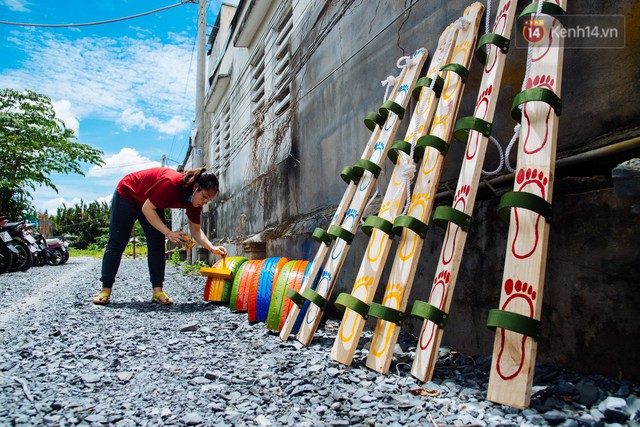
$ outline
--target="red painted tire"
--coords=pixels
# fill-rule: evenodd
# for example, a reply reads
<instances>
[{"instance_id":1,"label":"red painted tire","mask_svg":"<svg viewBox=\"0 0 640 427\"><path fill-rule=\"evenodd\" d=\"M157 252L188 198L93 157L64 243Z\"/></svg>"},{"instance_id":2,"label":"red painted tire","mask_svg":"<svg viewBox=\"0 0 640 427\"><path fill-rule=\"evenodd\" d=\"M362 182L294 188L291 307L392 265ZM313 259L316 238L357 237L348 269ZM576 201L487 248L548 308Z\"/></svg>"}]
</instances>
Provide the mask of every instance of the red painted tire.
<instances>
[{"instance_id":1,"label":"red painted tire","mask_svg":"<svg viewBox=\"0 0 640 427\"><path fill-rule=\"evenodd\" d=\"M260 271L265 260L253 260L248 262L248 264L244 270L238 292L236 307L236 311L246 312L248 311L249 295L249 291L252 282L258 280Z\"/></svg>"}]
</instances>

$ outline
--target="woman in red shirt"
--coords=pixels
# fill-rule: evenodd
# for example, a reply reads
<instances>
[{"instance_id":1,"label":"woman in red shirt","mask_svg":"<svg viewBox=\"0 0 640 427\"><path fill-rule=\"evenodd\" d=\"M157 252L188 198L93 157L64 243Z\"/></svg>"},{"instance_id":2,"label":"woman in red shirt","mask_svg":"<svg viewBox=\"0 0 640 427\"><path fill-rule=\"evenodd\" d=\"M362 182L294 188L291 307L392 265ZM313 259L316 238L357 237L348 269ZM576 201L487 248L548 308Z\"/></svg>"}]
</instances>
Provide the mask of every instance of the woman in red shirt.
<instances>
[{"instance_id":1,"label":"woman in red shirt","mask_svg":"<svg viewBox=\"0 0 640 427\"><path fill-rule=\"evenodd\" d=\"M148 265L152 287L152 301L161 304L172 304L173 300L163 291L165 264L165 238L178 245L186 242L186 236L182 231L174 232L165 225L164 208L182 208L186 210L191 235L196 242L214 254L226 256L226 249L222 246L214 246L201 230L200 221L202 207L217 195L219 183L217 177L203 168L190 170L181 173L169 168L153 168L128 174L118 184L111 203L109 238L103 257L101 281L103 285L101 292L91 300L94 304L105 305L110 302L111 293L122 255L127 244L136 220L140 222L146 236L148 251Z\"/></svg>"}]
</instances>

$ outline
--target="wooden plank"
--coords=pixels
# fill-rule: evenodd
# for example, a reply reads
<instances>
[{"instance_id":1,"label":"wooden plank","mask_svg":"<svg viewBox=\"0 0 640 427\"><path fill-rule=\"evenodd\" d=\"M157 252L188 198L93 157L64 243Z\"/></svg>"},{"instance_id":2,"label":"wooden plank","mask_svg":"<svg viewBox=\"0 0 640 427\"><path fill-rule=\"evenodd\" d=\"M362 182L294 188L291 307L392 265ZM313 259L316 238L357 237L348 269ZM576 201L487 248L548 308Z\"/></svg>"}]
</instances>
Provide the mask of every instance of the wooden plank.
<instances>
[{"instance_id":1,"label":"wooden plank","mask_svg":"<svg viewBox=\"0 0 640 427\"><path fill-rule=\"evenodd\" d=\"M323 243L321 243L311 265L309 274L303 282L300 289L299 293L303 292L311 286L321 270L326 257L329 251L329 246ZM357 187L356 183L350 182L338 206L329 226L341 224L351 203ZM381 128L376 126L370 137L364 150L360 158L367 160L373 155L378 142L382 138L384 133L388 138L388 132ZM279 335L282 341L286 341L289 337L301 309L294 304L288 314ZM403 83L408 75L409 67L404 67L399 77L399 82ZM395 115L387 120L390 123ZM394 93L389 100L394 100ZM405 109L407 104L404 104Z\"/></svg>"},{"instance_id":2,"label":"wooden plank","mask_svg":"<svg viewBox=\"0 0 640 427\"><path fill-rule=\"evenodd\" d=\"M455 223L449 223L446 230L428 302L446 313L449 312L466 240L467 232ZM460 172L452 208L472 216L474 204L487 146L488 138L478 131L471 130ZM495 45L490 45L473 116L489 122L493 121L495 109L498 99L506 55ZM438 356L438 351L444 330L439 328L434 322L425 319L419 338L411 374L423 381L431 380ZM517 2L512 0L502 0L498 6L492 32L508 38L511 34Z\"/></svg>"},{"instance_id":3,"label":"wooden plank","mask_svg":"<svg viewBox=\"0 0 640 427\"><path fill-rule=\"evenodd\" d=\"M539 320L541 312L547 252L549 225L539 214L520 208L511 208L507 246L499 309L519 314ZM514 190L532 193L551 203L555 165L558 117L550 106L541 102L529 102L523 106ZM530 402L537 347L535 339L497 327L496 333L487 399L517 408L526 408ZM554 31L562 28L559 21L547 17L546 39L534 44L530 72L525 88L539 87L549 89L560 97L563 59L563 39ZM566 11L566 0L551 1Z\"/></svg>"},{"instance_id":4,"label":"wooden plank","mask_svg":"<svg viewBox=\"0 0 640 427\"><path fill-rule=\"evenodd\" d=\"M401 311L405 310L423 244L422 238L412 231L405 229L402 233L382 303L386 307ZM444 157L436 148L428 147L425 152L413 192L408 215L418 219L424 223L428 223L443 164ZM450 140L464 85L462 78L453 72L447 72L442 96L429 133L446 141ZM366 365L370 368L382 373L388 372L400 327L394 323L378 319ZM466 8L463 18L468 24L458 31L450 63L460 64L468 69L475 45L476 36L484 8L481 3L477 2Z\"/></svg>"},{"instance_id":5,"label":"wooden plank","mask_svg":"<svg viewBox=\"0 0 640 427\"><path fill-rule=\"evenodd\" d=\"M357 230L363 210L375 185L376 177L370 172L365 170L363 175L358 184L354 195L341 226L345 230L355 235ZM338 238L333 243L331 253L321 273L316 292L325 299L329 298L334 285L350 246L345 240ZM415 51L411 57L411 64L403 69L405 75L400 84L394 88L393 101L402 106L406 109L409 99L409 92L415 85L427 56L427 51L422 48ZM400 122L399 118L394 113L390 112L382 130L381 135L369 160L380 167L386 160L388 149L392 142ZM321 319L323 311L318 305L310 304L297 336L298 340L305 345L309 345Z\"/></svg>"},{"instance_id":6,"label":"wooden plank","mask_svg":"<svg viewBox=\"0 0 640 427\"><path fill-rule=\"evenodd\" d=\"M392 238L382 231L374 228L353 286L351 295L367 304L371 303L377 288L392 242ZM331 353L331 358L346 365L350 365L364 327L366 319L351 309L347 308L343 316ZM402 176L403 170L409 166L415 167L414 160L401 151L396 166L393 171L378 216L390 222L403 212L407 193L405 182ZM420 98L413 114L404 140L415 144L418 138L426 134L434 114L438 99L430 88L425 88L421 92ZM435 77L440 66L448 62L451 51L450 47L445 46L451 25L444 30L439 40L435 54L432 58L427 76Z\"/></svg>"}]
</instances>

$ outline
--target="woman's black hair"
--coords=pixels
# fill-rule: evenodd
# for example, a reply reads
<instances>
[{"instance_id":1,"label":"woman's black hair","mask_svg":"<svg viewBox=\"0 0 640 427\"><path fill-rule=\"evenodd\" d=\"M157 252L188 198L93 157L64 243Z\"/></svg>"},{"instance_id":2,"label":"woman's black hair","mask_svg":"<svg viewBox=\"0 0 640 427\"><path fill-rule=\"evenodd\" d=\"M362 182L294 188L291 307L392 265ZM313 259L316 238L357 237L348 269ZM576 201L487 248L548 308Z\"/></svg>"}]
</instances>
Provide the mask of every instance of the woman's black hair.
<instances>
[{"instance_id":1,"label":"woman's black hair","mask_svg":"<svg viewBox=\"0 0 640 427\"><path fill-rule=\"evenodd\" d=\"M205 167L188 170L183 173L183 176L181 190L183 201L186 203L189 197L193 193L195 184L197 184L203 190L213 190L218 192L219 188L219 183L218 179L214 173L207 172Z\"/></svg>"}]
</instances>

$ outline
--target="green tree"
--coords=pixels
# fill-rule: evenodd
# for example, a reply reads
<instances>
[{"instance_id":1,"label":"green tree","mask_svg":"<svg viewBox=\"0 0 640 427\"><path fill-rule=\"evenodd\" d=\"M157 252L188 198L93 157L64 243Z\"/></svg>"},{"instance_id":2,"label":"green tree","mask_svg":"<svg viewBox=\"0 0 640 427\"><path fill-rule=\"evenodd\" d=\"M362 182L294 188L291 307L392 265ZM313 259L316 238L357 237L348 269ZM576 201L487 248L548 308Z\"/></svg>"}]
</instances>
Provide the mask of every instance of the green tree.
<instances>
[{"instance_id":1,"label":"green tree","mask_svg":"<svg viewBox=\"0 0 640 427\"><path fill-rule=\"evenodd\" d=\"M0 89L0 176L0 212L15 217L35 214L30 202L32 198L31 191L35 191L36 185L48 187L59 192L50 177L53 173L66 174L75 173L84 175L81 168L83 164L98 165L104 164L101 158L102 151L85 144L78 143L73 130L67 128L62 120L56 117L50 98L27 89L21 92L13 89Z\"/></svg>"}]
</instances>

